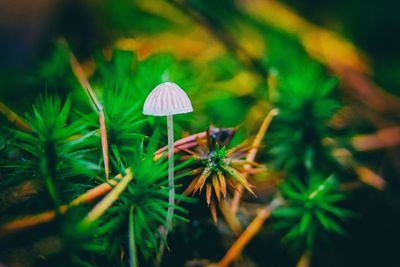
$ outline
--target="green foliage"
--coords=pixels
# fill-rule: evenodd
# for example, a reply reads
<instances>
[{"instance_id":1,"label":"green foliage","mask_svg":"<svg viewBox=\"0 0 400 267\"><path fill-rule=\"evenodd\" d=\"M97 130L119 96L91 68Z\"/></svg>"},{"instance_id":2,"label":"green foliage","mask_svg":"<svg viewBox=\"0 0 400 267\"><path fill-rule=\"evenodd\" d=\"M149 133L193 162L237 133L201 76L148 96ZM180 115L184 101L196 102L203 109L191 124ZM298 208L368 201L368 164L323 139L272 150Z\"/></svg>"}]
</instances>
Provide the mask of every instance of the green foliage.
<instances>
[{"instance_id":1,"label":"green foliage","mask_svg":"<svg viewBox=\"0 0 400 267\"><path fill-rule=\"evenodd\" d=\"M92 177L98 168L84 157L89 151L87 146L92 144L90 139L91 133L82 135L86 126L81 121L77 121L70 123L67 122L71 101L69 97L62 106L60 97L53 97L47 95L40 96L37 102L33 107L33 114L26 114L26 122L33 129L34 135L21 131L15 130L15 140L12 145L24 152L26 156L23 161L17 162L25 172L46 182L50 194L55 204L58 205L60 196L58 196L59 187L68 185L68 181L64 180L78 175Z\"/></svg>"},{"instance_id":2,"label":"green foliage","mask_svg":"<svg viewBox=\"0 0 400 267\"><path fill-rule=\"evenodd\" d=\"M102 54L97 54L96 59L98 66L98 71L93 79L94 87L101 86L103 87L102 93L103 107L107 132L107 137L111 160L116 163L117 173L127 164L127 160L131 157L132 147L144 136L140 133L146 120L142 114L142 107L144 100L141 92L134 87L133 71L137 63L134 53L114 50L112 59L108 62ZM98 114L93 113L89 117L89 121L92 127L99 128L99 121Z\"/></svg>"},{"instance_id":3,"label":"green foliage","mask_svg":"<svg viewBox=\"0 0 400 267\"><path fill-rule=\"evenodd\" d=\"M20 131L15 132L16 141L13 145L28 153L27 161L23 164L32 170L36 170L39 176L45 176L50 175L54 178L60 179L73 176L80 174L93 175L94 166L83 157L86 151L84 146L88 145L88 139L92 134L81 135L86 126L80 121L76 121L71 123L67 123L71 100L68 98L63 106L59 97L46 96L40 96L38 101L33 107L33 114L26 114L26 121L33 130L35 135L33 135Z\"/></svg>"},{"instance_id":4,"label":"green foliage","mask_svg":"<svg viewBox=\"0 0 400 267\"><path fill-rule=\"evenodd\" d=\"M134 149L133 157L130 162L130 167L133 172L134 178L125 191L120 196L120 200L116 206L108 210L106 217L111 219L108 223L115 225L114 232L115 236L113 249L118 249L120 242L125 243L127 240L126 235L128 231L128 222L132 221L135 242L139 251L147 260L157 252L159 241L156 236L161 236L158 231L159 225L165 225L165 220L167 216L169 189L166 185L167 181L168 162L161 160L154 162L153 157L159 138L159 134L157 131L150 140L145 153L143 143ZM174 207L177 211L186 212L181 207L175 205ZM189 199L178 195L175 199L187 200ZM129 221L129 216L133 210L133 219ZM174 218L184 219L175 213ZM126 226L121 228L121 224Z\"/></svg>"},{"instance_id":5,"label":"green foliage","mask_svg":"<svg viewBox=\"0 0 400 267\"><path fill-rule=\"evenodd\" d=\"M10 148L10 140L12 136L10 132L5 130L4 128L0 127L0 174L1 172L0 179L0 190L6 189L6 188L10 183L11 182L6 180L6 178L9 174L10 172L12 175L12 169L9 167L13 165L13 164L10 159L10 156L9 156L12 152ZM2 191L0 191L0 194L2 194Z\"/></svg>"},{"instance_id":6,"label":"green foliage","mask_svg":"<svg viewBox=\"0 0 400 267\"><path fill-rule=\"evenodd\" d=\"M163 31L171 27L171 22L162 17L152 14L141 9L134 3L137 1L123 0L117 2L110 0L104 0L100 1L101 5L101 11L105 21L105 25L114 31L118 32L123 33L129 32L133 30L136 32L145 32L147 33Z\"/></svg>"},{"instance_id":7,"label":"green foliage","mask_svg":"<svg viewBox=\"0 0 400 267\"><path fill-rule=\"evenodd\" d=\"M322 229L329 232L340 234L344 234L342 227L338 224L338 220L344 220L352 216L351 212L339 206L338 202L346 198L346 195L337 192L337 183L336 179L333 175L325 179L321 179L321 175L313 174L305 185L296 178L294 178L282 184L280 188L283 196L288 203L282 207L278 208L273 211L273 215L279 219L276 223L276 227L280 228L289 229L283 241L291 242L302 249L304 245L309 248L313 247L317 238L323 233Z\"/></svg>"},{"instance_id":8,"label":"green foliage","mask_svg":"<svg viewBox=\"0 0 400 267\"><path fill-rule=\"evenodd\" d=\"M80 219L87 213L86 209L80 206L76 206L69 209L67 213L59 218L57 224L57 237L50 237L51 241L53 238L53 247L48 247L42 252L46 257L46 261L38 264L47 264L47 266L97 266L91 259L90 255L102 256L104 259L110 245L110 241L108 233L110 225L104 224L102 225L96 222L89 228L83 230L79 225Z\"/></svg>"},{"instance_id":9,"label":"green foliage","mask_svg":"<svg viewBox=\"0 0 400 267\"><path fill-rule=\"evenodd\" d=\"M239 99L235 94L222 91L213 91L210 95L214 96L207 103L205 107L205 112L210 115L210 120L217 125L232 126L238 125L242 122L245 117L246 113L244 112L247 108L245 103L249 100L244 97ZM225 111L229 110L229 112Z\"/></svg>"},{"instance_id":10,"label":"green foliage","mask_svg":"<svg viewBox=\"0 0 400 267\"><path fill-rule=\"evenodd\" d=\"M135 99L135 92L126 85L121 85L121 87L110 87L104 90L104 110L107 132L107 137L114 157L119 158L119 155L128 156L127 154L133 145L138 142L143 135L140 133L144 123L146 120L143 116L141 111L142 107L141 102ZM126 159L124 159L125 165L126 163Z\"/></svg>"},{"instance_id":11,"label":"green foliage","mask_svg":"<svg viewBox=\"0 0 400 267\"><path fill-rule=\"evenodd\" d=\"M99 86L109 88L107 87L124 86L130 86L133 91L133 83L135 76L133 75L138 63L138 61L134 53L128 51L124 51L115 49L112 54L112 58L108 61L103 55L102 51L98 51L95 55L95 60L98 68L96 73L94 75L94 87ZM143 97L138 97L136 98L140 99Z\"/></svg>"},{"instance_id":12,"label":"green foliage","mask_svg":"<svg viewBox=\"0 0 400 267\"><path fill-rule=\"evenodd\" d=\"M36 74L38 82L42 83L48 87L48 88L54 88L52 89L68 87L69 91L71 87L75 87L79 86L78 82L73 75L69 61L69 55L65 45L60 42L55 42L50 45L50 51L48 56L43 60L38 63Z\"/></svg>"},{"instance_id":13,"label":"green foliage","mask_svg":"<svg viewBox=\"0 0 400 267\"><path fill-rule=\"evenodd\" d=\"M338 101L332 96L332 92L338 81L333 78L327 78L323 75L321 67L315 63L308 60L294 63L291 71L277 75L280 82L279 95L276 105L281 111L272 124L270 135L271 141L274 144L270 152L279 167L289 170L294 170L314 168L313 166L323 166L326 162L330 161L328 154L324 149L322 145L322 139L332 135L332 133L327 124L334 111L340 107Z\"/></svg>"},{"instance_id":14,"label":"green foliage","mask_svg":"<svg viewBox=\"0 0 400 267\"><path fill-rule=\"evenodd\" d=\"M230 79L234 77L242 68L239 61L234 57L231 55L227 53L213 60L210 65L211 71L215 77L215 81L221 81Z\"/></svg>"},{"instance_id":15,"label":"green foliage","mask_svg":"<svg viewBox=\"0 0 400 267\"><path fill-rule=\"evenodd\" d=\"M134 85L139 94L141 94L143 98L143 103L149 92L156 86L161 83L169 81L177 84L186 91L195 92L202 84L202 78L201 74L202 72L195 68L190 62L184 61L179 62L171 55L162 53L158 53L150 56L146 59L138 64L135 76Z\"/></svg>"}]
</instances>

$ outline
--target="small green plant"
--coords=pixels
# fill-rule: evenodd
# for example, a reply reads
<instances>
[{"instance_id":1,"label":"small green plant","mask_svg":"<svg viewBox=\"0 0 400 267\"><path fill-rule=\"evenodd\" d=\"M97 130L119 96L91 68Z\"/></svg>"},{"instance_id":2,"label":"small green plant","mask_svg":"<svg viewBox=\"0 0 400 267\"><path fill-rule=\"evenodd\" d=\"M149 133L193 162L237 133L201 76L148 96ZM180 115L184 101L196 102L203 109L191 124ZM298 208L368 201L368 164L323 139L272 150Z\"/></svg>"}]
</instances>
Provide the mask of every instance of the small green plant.
<instances>
[{"instance_id":1,"label":"small green plant","mask_svg":"<svg viewBox=\"0 0 400 267\"><path fill-rule=\"evenodd\" d=\"M337 220L343 221L352 216L352 212L339 206L338 202L346 198L346 195L337 192L337 179L332 175L324 180L320 175L312 174L305 186L299 179L295 178L289 180L281 185L280 188L283 196L287 204L274 210L273 215L278 218L276 225L279 228L289 229L283 240L290 242L296 246L302 248L304 243L308 249L312 249L317 238L321 238L320 234L323 234L322 229L329 232L340 234L345 233Z\"/></svg>"},{"instance_id":2,"label":"small green plant","mask_svg":"<svg viewBox=\"0 0 400 267\"><path fill-rule=\"evenodd\" d=\"M245 188L251 193L254 194L243 172L255 171L255 167L245 170L245 166L259 167L260 165L253 162L249 162L244 159L246 153L251 147L247 141L229 149L226 148L232 137L235 131L225 131L222 129L211 127L207 129L207 141L198 139L199 148L191 157L195 160L195 164L193 165L194 173L198 174L189 185L183 194L186 195L191 193L194 194L201 191L205 186L206 194L206 199L207 203L210 207L213 218L215 222L217 221L215 200L221 200L221 193L225 199L228 190L233 192L240 183Z\"/></svg>"},{"instance_id":3,"label":"small green plant","mask_svg":"<svg viewBox=\"0 0 400 267\"><path fill-rule=\"evenodd\" d=\"M111 246L111 250L114 255L116 250L120 249L120 244L127 244L132 257L136 259L136 252L133 244L143 257L147 260L157 252L160 242L165 242L159 232L159 225L166 225L166 217L170 206L169 201L169 191L167 175L168 173L168 161L159 160L154 162L153 155L156 150L159 137L159 132L157 131L150 140L145 152L143 142L138 146L131 149L136 152L129 162L131 170L133 170L134 179L120 196L117 205L108 209L103 220L107 224L113 224L111 234L113 242ZM176 199L187 201L191 199L177 195ZM181 212L187 212L175 204L174 209ZM185 219L175 213L173 218ZM129 234L129 246L126 237L127 231ZM174 179L187 175L187 173L184 173ZM178 170L182 166L177 166Z\"/></svg>"},{"instance_id":4,"label":"small green plant","mask_svg":"<svg viewBox=\"0 0 400 267\"><path fill-rule=\"evenodd\" d=\"M141 131L146 121L140 113L141 107L141 102L137 100L135 91L127 85L116 85L108 87L104 90L104 113L107 131L107 137L110 149L110 158L116 162L117 162L116 170L120 172L128 162L127 162L132 156L132 151L131 147L139 143L142 137Z\"/></svg>"},{"instance_id":5,"label":"small green plant","mask_svg":"<svg viewBox=\"0 0 400 267\"><path fill-rule=\"evenodd\" d=\"M60 203L59 188L68 184L67 179L79 175L90 177L94 175L97 167L85 158L85 153L88 153L88 145L92 144L90 140L91 133L82 136L82 132L87 127L81 121L77 121L70 123L67 122L71 101L69 97L62 106L61 98L45 95L40 97L33 107L33 114L26 114L26 121L33 131L33 135L16 129L15 132L13 145L27 154L25 160L18 162L27 173L32 173L33 177L37 177L45 181L50 195L57 207Z\"/></svg>"},{"instance_id":6,"label":"small green plant","mask_svg":"<svg viewBox=\"0 0 400 267\"><path fill-rule=\"evenodd\" d=\"M108 224L101 224L101 219L88 228L79 227L79 223L81 219L87 211L86 207L80 206L76 206L69 209L66 214L59 217L54 231L50 231L48 236L36 242L35 246L39 247L39 252L42 256L37 258L37 265L56 266L95 266L99 264L90 257L94 255L100 258L106 258L111 244L110 240L109 231L112 225Z\"/></svg>"},{"instance_id":7,"label":"small green plant","mask_svg":"<svg viewBox=\"0 0 400 267\"><path fill-rule=\"evenodd\" d=\"M293 70L285 71L281 74L278 74L279 88L279 96L275 105L281 111L272 125L269 137L273 146L269 151L277 166L288 171L292 170L301 175L299 172L304 173L305 169L313 169L312 164L323 166L330 161L330 156L322 144L322 139L329 136L332 136L332 132L327 125L328 120L332 117L334 111L340 107L339 103L332 95L333 90L337 84L336 78L327 78L323 75L321 67L316 63L307 60L303 65L298 62L294 63Z\"/></svg>"}]
</instances>

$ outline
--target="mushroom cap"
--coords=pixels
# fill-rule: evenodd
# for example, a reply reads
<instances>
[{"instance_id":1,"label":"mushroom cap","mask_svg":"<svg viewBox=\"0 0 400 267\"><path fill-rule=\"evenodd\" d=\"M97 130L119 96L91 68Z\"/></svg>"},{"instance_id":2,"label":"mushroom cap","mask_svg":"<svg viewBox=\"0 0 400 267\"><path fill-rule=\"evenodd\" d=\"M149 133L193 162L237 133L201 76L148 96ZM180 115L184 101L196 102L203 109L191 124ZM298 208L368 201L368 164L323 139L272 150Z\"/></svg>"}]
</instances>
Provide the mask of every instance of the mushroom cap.
<instances>
[{"instance_id":1,"label":"mushroom cap","mask_svg":"<svg viewBox=\"0 0 400 267\"><path fill-rule=\"evenodd\" d=\"M157 86L151 91L146 100L144 104L143 110L143 114L147 115L160 116L165 116L184 113L192 112L193 110L191 103L187 95L177 84L169 82L165 82Z\"/></svg>"}]
</instances>

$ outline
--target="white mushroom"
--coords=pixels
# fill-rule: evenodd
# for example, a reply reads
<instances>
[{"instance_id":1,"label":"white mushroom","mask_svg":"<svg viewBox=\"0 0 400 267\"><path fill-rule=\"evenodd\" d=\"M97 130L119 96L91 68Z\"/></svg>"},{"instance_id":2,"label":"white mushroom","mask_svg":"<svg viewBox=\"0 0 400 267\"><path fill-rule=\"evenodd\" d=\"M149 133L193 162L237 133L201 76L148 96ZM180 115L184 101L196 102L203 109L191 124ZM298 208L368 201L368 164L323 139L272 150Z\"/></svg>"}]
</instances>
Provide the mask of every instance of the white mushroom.
<instances>
[{"instance_id":1,"label":"white mushroom","mask_svg":"<svg viewBox=\"0 0 400 267\"><path fill-rule=\"evenodd\" d=\"M177 84L169 82L165 82L155 87L152 91L148 96L144 104L143 114L147 115L160 116L166 116L185 113L192 112L193 110L190 100L186 94Z\"/></svg>"},{"instance_id":2,"label":"white mushroom","mask_svg":"<svg viewBox=\"0 0 400 267\"><path fill-rule=\"evenodd\" d=\"M166 82L155 87L148 96L144 104L143 114L157 116L167 116L168 142L169 175L168 176L170 190L169 193L169 206L166 220L169 227L171 227L171 223L173 214L173 208L175 196L174 183L174 150L173 146L174 142L173 131L173 115L178 114L192 112L193 110L190 100L186 94L176 83ZM167 231L164 237L166 240Z\"/></svg>"}]
</instances>

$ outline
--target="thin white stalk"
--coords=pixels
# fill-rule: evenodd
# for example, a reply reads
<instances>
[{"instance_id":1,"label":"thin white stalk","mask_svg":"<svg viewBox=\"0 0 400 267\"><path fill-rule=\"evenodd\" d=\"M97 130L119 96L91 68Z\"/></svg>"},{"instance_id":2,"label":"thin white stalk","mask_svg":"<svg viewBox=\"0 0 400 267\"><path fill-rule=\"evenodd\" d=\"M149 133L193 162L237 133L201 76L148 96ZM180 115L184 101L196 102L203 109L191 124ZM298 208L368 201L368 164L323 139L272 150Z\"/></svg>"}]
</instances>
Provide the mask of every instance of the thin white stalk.
<instances>
[{"instance_id":1,"label":"thin white stalk","mask_svg":"<svg viewBox=\"0 0 400 267\"><path fill-rule=\"evenodd\" d=\"M168 178L170 190L169 191L169 205L166 220L167 227L161 229L162 236L165 241L167 240L168 231L172 228L172 219L174 210L173 206L175 203L174 174L174 147L173 124L173 119L172 115L167 115L167 122L168 144L168 157L169 163ZM156 260L156 266L160 266L165 246L164 242L161 242L158 254Z\"/></svg>"},{"instance_id":2,"label":"thin white stalk","mask_svg":"<svg viewBox=\"0 0 400 267\"><path fill-rule=\"evenodd\" d=\"M173 207L174 203L175 196L174 181L174 150L173 121L173 116L168 114L167 118L168 140L168 159L169 163L168 178L170 190L169 191L169 206L166 220L168 228L166 229L164 237L165 237L165 241L167 238L168 232L172 227L172 220L174 209Z\"/></svg>"}]
</instances>

